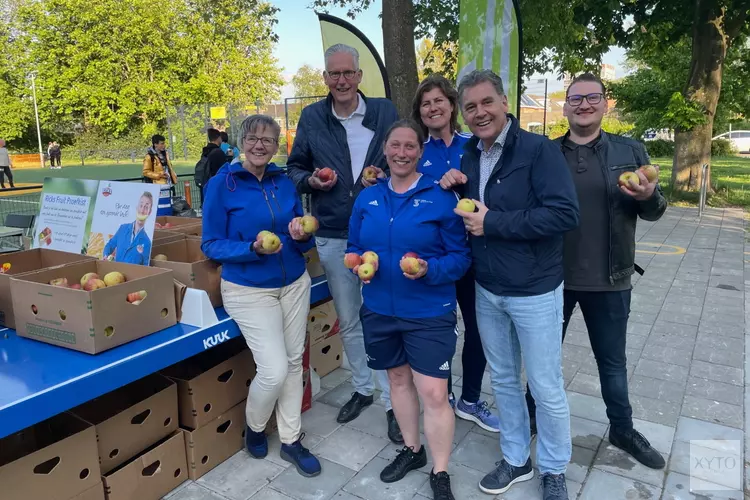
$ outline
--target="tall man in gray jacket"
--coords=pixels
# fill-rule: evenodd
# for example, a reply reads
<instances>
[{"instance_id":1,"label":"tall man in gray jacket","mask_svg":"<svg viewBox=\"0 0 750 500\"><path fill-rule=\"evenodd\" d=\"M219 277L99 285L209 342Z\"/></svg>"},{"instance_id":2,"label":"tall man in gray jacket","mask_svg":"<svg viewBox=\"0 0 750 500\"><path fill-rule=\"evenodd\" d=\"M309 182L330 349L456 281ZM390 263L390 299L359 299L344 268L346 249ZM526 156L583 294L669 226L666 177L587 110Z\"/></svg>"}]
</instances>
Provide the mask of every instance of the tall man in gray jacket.
<instances>
[{"instance_id":1,"label":"tall man in gray jacket","mask_svg":"<svg viewBox=\"0 0 750 500\"><path fill-rule=\"evenodd\" d=\"M367 364L363 335L359 314L362 303L359 279L344 266L344 258L347 242L349 221L355 199L361 190L375 184L375 180L363 179L362 173L367 166L375 167L378 177L385 177L386 166L382 148L387 130L399 118L395 106L387 99L366 97L357 89L362 78L358 50L346 45L338 44L326 49L324 79L330 91L325 99L308 106L302 112L292 150L288 160L288 173L301 194L310 194L312 199L312 214L319 219L320 227L316 235L317 249L324 269L339 321L343 346L352 369L352 382L355 391L349 401L341 408L337 421L343 423L356 419L363 409L372 404L375 388L373 374ZM386 411L389 437L395 443L404 443L390 403L389 384L386 372L378 371L378 378Z\"/></svg>"}]
</instances>

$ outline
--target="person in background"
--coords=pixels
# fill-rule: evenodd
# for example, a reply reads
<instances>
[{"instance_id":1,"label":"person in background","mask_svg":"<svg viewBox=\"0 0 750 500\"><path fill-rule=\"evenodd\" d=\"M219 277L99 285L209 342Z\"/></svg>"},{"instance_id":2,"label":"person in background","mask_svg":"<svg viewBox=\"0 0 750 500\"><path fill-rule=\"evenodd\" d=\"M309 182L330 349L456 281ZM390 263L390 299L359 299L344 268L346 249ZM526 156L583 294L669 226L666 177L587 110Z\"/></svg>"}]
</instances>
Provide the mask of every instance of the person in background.
<instances>
[{"instance_id":1,"label":"person in background","mask_svg":"<svg viewBox=\"0 0 750 500\"><path fill-rule=\"evenodd\" d=\"M60 169L61 167L61 148L59 142L53 141L50 146L48 153L50 158L50 162L51 168Z\"/></svg>"},{"instance_id":2,"label":"person in background","mask_svg":"<svg viewBox=\"0 0 750 500\"><path fill-rule=\"evenodd\" d=\"M304 435L301 431L301 408L303 396L303 374L302 361L305 345L307 319L310 305L311 279L306 270L303 254L314 246L314 240L302 230L301 223L294 218L304 215L301 201L294 185L280 168L270 162L278 148L280 127L270 116L254 115L243 120L241 131L245 161L225 164L206 187L206 198L203 210L204 228L202 236L202 250L207 257L222 264L221 292L225 310L237 323L254 357L258 372L250 385L247 401L245 445L252 457L260 459L268 455L268 442L264 431L274 408L281 442L280 457L293 464L301 475L309 477L320 475L321 463L302 444ZM270 247L258 237L261 231L272 231L281 242L276 248Z\"/></svg>"},{"instance_id":3,"label":"person in background","mask_svg":"<svg viewBox=\"0 0 750 500\"><path fill-rule=\"evenodd\" d=\"M5 178L7 176L11 189L15 187L13 180L12 169L13 167L11 158L6 146L6 142L4 139L0 139L0 186L2 189L6 189Z\"/></svg>"},{"instance_id":4,"label":"person in background","mask_svg":"<svg viewBox=\"0 0 750 500\"><path fill-rule=\"evenodd\" d=\"M641 183L618 187L618 178L623 172L651 163L642 144L634 140L602 131L601 125L608 106L604 83L596 75L585 73L573 79L567 90L563 111L569 122L570 130L556 142L565 157L576 188L581 209L580 226L564 235L564 271L563 340L576 304L580 305L598 368L602 395L610 422L608 442L628 453L645 466L655 469L665 468L665 460L641 433L634 429L628 393L628 376L626 362L626 341L632 289L631 276L635 269L635 231L638 217L650 221L657 221L666 212L667 204L656 179L649 181L643 173L636 170ZM528 388L526 397L530 415L535 415L536 404ZM532 433L537 423L532 418Z\"/></svg>"},{"instance_id":5,"label":"person in background","mask_svg":"<svg viewBox=\"0 0 750 500\"><path fill-rule=\"evenodd\" d=\"M52 152L53 142L49 140L46 154L46 158L49 160L50 164L50 168L54 168L54 163L52 157Z\"/></svg>"},{"instance_id":6,"label":"person in background","mask_svg":"<svg viewBox=\"0 0 750 500\"><path fill-rule=\"evenodd\" d=\"M495 469L482 479L479 486L483 492L494 495L503 494L517 482L529 480L534 476L530 455L530 423L521 380L521 368L523 364L533 394L539 403L537 410L538 433L536 458L541 477L544 500L568 500L565 472L572 452L569 410L562 375L562 330L563 234L578 225L578 204L575 189L563 156L556 145L545 137L522 130L517 119L509 113L501 78L490 70L475 70L462 78L458 92L463 118L475 136L466 144L460 171L452 168L441 178L443 188L458 188L464 197L472 199L477 210L456 210L462 217L469 233L476 284L477 320L499 411L500 443L503 457Z\"/></svg>"},{"instance_id":7,"label":"person in background","mask_svg":"<svg viewBox=\"0 0 750 500\"><path fill-rule=\"evenodd\" d=\"M418 166L419 172L439 181L450 168L459 168L465 145L472 135L460 133L458 122L458 94L449 81L440 74L432 74L420 83L413 102L412 117L427 136L423 153ZM456 293L465 328L463 350L461 355L463 379L461 398L456 402L452 393L452 376L449 372L448 384L449 400L458 417L475 423L489 432L499 432L498 418L490 412L488 403L480 399L482 382L486 361L477 325L475 305L475 289L473 273L469 269L464 277L456 282Z\"/></svg>"},{"instance_id":8,"label":"person in background","mask_svg":"<svg viewBox=\"0 0 750 500\"><path fill-rule=\"evenodd\" d=\"M427 465L427 454L420 442L420 397L424 405L424 428L434 464L429 478L434 500L454 500L447 470L454 432L455 418L449 405L446 382L456 345L456 281L463 276L470 265L469 251L461 218L452 212L456 201L454 195L441 189L435 179L419 173L416 169L423 150L424 137L419 125L410 120L395 122L385 137L384 153L392 176L361 193L355 202L349 226L348 252L360 255L369 250L379 255L377 269L372 279L364 279L361 318L369 367L378 370L387 370L391 386L391 402L406 444L400 453L380 474L380 479L388 484L400 480L410 471ZM413 251L418 257L405 257ZM359 265L352 272L359 273Z\"/></svg>"},{"instance_id":9,"label":"person in background","mask_svg":"<svg viewBox=\"0 0 750 500\"><path fill-rule=\"evenodd\" d=\"M153 196L150 192L144 190L136 206L136 214L134 222L121 224L114 236L109 239L103 250L103 259L126 263L142 265L148 265L150 260L152 243L145 229L146 222L152 211L154 203Z\"/></svg>"},{"instance_id":10,"label":"person in background","mask_svg":"<svg viewBox=\"0 0 750 500\"><path fill-rule=\"evenodd\" d=\"M227 132L221 130L220 134L221 138L221 150L225 153L227 161L231 163L236 160L240 160L240 152L237 147L233 146L229 143L229 137Z\"/></svg>"},{"instance_id":11,"label":"person in background","mask_svg":"<svg viewBox=\"0 0 750 500\"><path fill-rule=\"evenodd\" d=\"M207 177L203 185L205 191L205 187L210 179L216 175L221 167L227 162L227 158L221 147L222 143L221 132L214 128L209 128L207 131L208 144L202 149L202 157L206 159L206 167Z\"/></svg>"},{"instance_id":12,"label":"person in background","mask_svg":"<svg viewBox=\"0 0 750 500\"><path fill-rule=\"evenodd\" d=\"M386 166L382 150L386 131L398 118L395 106L387 99L366 97L357 89L362 77L357 49L338 43L325 51L325 70L323 76L330 91L327 98L303 108L292 150L287 163L289 175L301 194L311 194L312 214L318 218L320 226L316 239L317 248L340 323L340 333L347 358L352 369L352 382L355 391L350 399L341 409L337 418L338 423L346 423L358 417L363 409L372 404L375 387L372 371L368 368L359 313L362 303L360 282L344 265L349 220L356 197L366 188L376 183L375 179L365 179L362 175L365 168L372 166L378 178L384 178ZM390 404L388 376L380 370L378 376L386 411L389 439L400 445L403 440Z\"/></svg>"},{"instance_id":13,"label":"person in background","mask_svg":"<svg viewBox=\"0 0 750 500\"><path fill-rule=\"evenodd\" d=\"M152 137L152 145L148 150L143 162L142 174L144 178L148 182L156 184L167 185L171 188L177 183L177 178L169 159L164 136L157 134Z\"/></svg>"}]
</instances>

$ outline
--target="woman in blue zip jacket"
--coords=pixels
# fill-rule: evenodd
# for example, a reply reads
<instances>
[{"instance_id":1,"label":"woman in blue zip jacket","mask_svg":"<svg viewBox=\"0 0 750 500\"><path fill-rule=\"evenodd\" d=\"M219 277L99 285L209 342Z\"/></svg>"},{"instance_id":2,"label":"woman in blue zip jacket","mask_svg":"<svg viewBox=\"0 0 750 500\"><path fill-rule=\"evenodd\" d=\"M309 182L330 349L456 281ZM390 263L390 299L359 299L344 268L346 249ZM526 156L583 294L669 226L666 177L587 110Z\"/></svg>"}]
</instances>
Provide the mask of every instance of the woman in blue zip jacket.
<instances>
[{"instance_id":1,"label":"woman in blue zip jacket","mask_svg":"<svg viewBox=\"0 0 750 500\"><path fill-rule=\"evenodd\" d=\"M303 374L302 363L310 298L311 280L306 270L303 253L314 247L314 242L295 218L303 215L302 205L294 185L282 170L270 161L278 149L280 127L270 116L254 115L245 119L241 126L242 145L246 159L242 162L225 164L207 185L203 216L202 250L207 257L222 264L221 292L225 311L235 320L253 353L258 371L249 388L246 410L247 427L244 444L254 458L264 458L269 451L264 429L275 407L281 443L281 458L294 464L300 474L311 477L321 473L321 463L302 445L301 412L303 393ZM269 231L278 236L280 243L277 249L264 245L260 236L261 231Z\"/></svg>"},{"instance_id":2,"label":"woman in blue zip jacket","mask_svg":"<svg viewBox=\"0 0 750 500\"><path fill-rule=\"evenodd\" d=\"M453 213L457 201L453 193L441 189L435 179L417 172L417 166L423 151L424 136L419 126L409 119L394 123L386 135L384 150L391 176L364 190L356 200L350 221L348 252L363 255L367 250L378 255L376 274L365 282L361 314L368 364L374 370L388 370L393 408L406 445L380 475L382 482L399 481L411 470L423 467L427 462L426 449L420 444L418 395L424 403L425 432L435 464L429 479L436 500L453 500L447 469L454 431L455 418L448 401L446 381L456 346L456 305L455 282L464 275L471 262L462 220ZM410 252L418 254L416 260L405 261L404 255ZM415 266L403 272L401 265L409 262ZM361 265L352 270L359 274Z\"/></svg>"},{"instance_id":3,"label":"woman in blue zip jacket","mask_svg":"<svg viewBox=\"0 0 750 500\"><path fill-rule=\"evenodd\" d=\"M440 180L445 173L452 168L460 169L465 144L471 139L471 134L461 134L458 122L459 105L457 91L446 78L438 74L432 74L423 80L418 87L412 106L412 118L421 126L422 130L427 136L422 157L418 166L418 172ZM475 299L475 282L473 273L470 269L456 284L457 300L461 310L465 330L463 351L461 356L463 381L461 398L456 402L452 393L452 379L449 374L448 386L449 400L458 417L475 423L489 432L499 432L499 418L489 410L488 403L480 399L483 376L486 366L486 361L477 325Z\"/></svg>"}]
</instances>

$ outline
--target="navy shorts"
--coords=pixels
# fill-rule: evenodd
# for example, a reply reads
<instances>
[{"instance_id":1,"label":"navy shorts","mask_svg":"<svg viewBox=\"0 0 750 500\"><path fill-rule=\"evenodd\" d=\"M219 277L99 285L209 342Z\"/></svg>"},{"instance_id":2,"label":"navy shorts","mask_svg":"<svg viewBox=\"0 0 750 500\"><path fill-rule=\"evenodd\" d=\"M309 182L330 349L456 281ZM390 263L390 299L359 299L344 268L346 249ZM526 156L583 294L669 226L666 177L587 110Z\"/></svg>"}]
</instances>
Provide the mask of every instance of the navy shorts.
<instances>
[{"instance_id":1,"label":"navy shorts","mask_svg":"<svg viewBox=\"0 0 750 500\"><path fill-rule=\"evenodd\" d=\"M457 318L455 310L437 317L425 318L400 318L377 314L362 306L360 314L363 329L365 346L369 367L376 370L384 370L408 364L415 372L432 377L444 379L449 378L451 361L455 353L457 338Z\"/></svg>"}]
</instances>

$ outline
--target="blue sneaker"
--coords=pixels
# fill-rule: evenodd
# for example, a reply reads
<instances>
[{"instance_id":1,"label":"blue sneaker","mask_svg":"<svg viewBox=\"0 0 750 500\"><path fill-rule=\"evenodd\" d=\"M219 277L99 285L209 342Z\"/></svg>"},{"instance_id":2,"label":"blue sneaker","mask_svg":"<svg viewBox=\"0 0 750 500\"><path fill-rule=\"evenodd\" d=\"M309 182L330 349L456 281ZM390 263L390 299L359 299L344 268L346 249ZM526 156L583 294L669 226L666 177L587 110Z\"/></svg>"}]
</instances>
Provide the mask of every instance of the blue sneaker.
<instances>
[{"instance_id":1,"label":"blue sneaker","mask_svg":"<svg viewBox=\"0 0 750 500\"><path fill-rule=\"evenodd\" d=\"M295 466L299 474L306 477L315 477L321 473L321 465L318 459L305 448L301 443L305 436L303 432L297 441L291 444L282 444L280 454L282 459L291 463Z\"/></svg>"},{"instance_id":2,"label":"blue sneaker","mask_svg":"<svg viewBox=\"0 0 750 500\"><path fill-rule=\"evenodd\" d=\"M245 439L245 446L250 455L257 459L261 459L266 457L268 453L268 441L265 432L255 432L246 426Z\"/></svg>"},{"instance_id":3,"label":"blue sneaker","mask_svg":"<svg viewBox=\"0 0 750 500\"><path fill-rule=\"evenodd\" d=\"M457 401L455 412L458 417L475 423L487 431L499 433L499 421L498 417L492 414L489 409L487 402L480 400L476 403L471 404L465 402L462 398Z\"/></svg>"}]
</instances>

